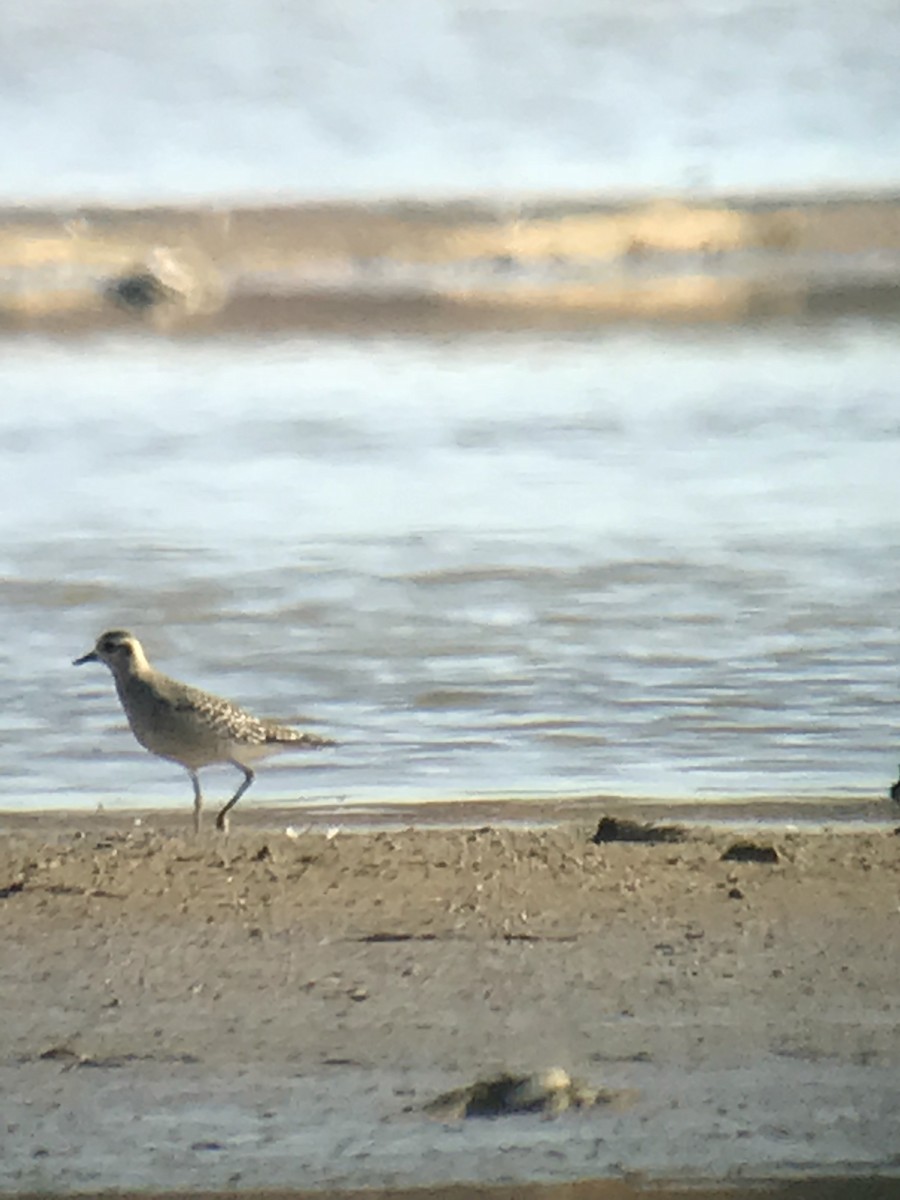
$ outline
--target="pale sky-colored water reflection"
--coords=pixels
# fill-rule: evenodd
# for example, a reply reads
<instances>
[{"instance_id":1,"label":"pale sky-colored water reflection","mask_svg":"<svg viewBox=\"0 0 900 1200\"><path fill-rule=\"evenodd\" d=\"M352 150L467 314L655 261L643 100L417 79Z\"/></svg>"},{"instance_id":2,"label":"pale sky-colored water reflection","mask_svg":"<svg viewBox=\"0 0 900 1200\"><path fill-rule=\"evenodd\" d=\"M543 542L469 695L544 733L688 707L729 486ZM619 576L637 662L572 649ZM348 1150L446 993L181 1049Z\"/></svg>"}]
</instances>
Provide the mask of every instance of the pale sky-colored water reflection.
<instances>
[{"instance_id":1,"label":"pale sky-colored water reflection","mask_svg":"<svg viewBox=\"0 0 900 1200\"><path fill-rule=\"evenodd\" d=\"M389 4L310 0L288 5L280 0L78 0L31 0L4 6L0 15L0 119L4 128L3 191L9 201L92 200L145 203L149 200L263 196L319 197L544 192L866 187L897 185L900 29L894 5L883 0L788 2L784 0L520 0L498 3L457 0L394 0Z\"/></svg>"},{"instance_id":2,"label":"pale sky-colored water reflection","mask_svg":"<svg viewBox=\"0 0 900 1200\"><path fill-rule=\"evenodd\" d=\"M895 768L900 583L900 416L895 402L900 350L892 331L851 324L813 330L609 335L572 340L346 341L7 343L0 366L0 600L6 632L0 665L0 757L5 805L190 802L181 769L149 758L129 740L106 672L68 666L107 625L133 627L161 667L273 716L316 720L344 744L328 761L282 757L264 768L251 796L274 800L618 791L635 796L878 795ZM209 773L210 794L226 791L232 778Z\"/></svg>"}]
</instances>

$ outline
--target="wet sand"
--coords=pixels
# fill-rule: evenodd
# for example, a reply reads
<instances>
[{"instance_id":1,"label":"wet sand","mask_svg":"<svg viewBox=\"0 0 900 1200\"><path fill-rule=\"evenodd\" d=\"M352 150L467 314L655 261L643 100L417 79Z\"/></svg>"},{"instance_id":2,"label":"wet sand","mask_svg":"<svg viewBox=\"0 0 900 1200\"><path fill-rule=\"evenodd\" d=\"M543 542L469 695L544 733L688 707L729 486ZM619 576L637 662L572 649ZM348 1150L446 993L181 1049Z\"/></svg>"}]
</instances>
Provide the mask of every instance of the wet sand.
<instances>
[{"instance_id":1,"label":"wet sand","mask_svg":"<svg viewBox=\"0 0 900 1200\"><path fill-rule=\"evenodd\" d=\"M747 323L783 319L827 320L851 312L891 318L898 313L897 255L900 250L900 202L895 194L878 195L671 196L406 202L200 207L21 209L0 210L0 334L34 330L73 335L105 330L192 336L285 331L368 334L583 329L612 321Z\"/></svg>"},{"instance_id":2,"label":"wet sand","mask_svg":"<svg viewBox=\"0 0 900 1200\"><path fill-rule=\"evenodd\" d=\"M0 1086L5 1097L0 1192L27 1194L278 1189L431 1188L430 1195L475 1195L475 1185L502 1184L496 1195L629 1198L651 1184L735 1186L752 1181L837 1176L831 1195L853 1195L864 1177L898 1175L900 866L891 810L866 830L757 828L751 839L775 850L776 862L725 861L722 854L740 837L729 827L691 827L682 842L592 844L593 821L534 828L503 827L285 831L284 815L248 805L228 839L187 837L188 817L42 814L0 818L0 891L4 929ZM554 1067L630 1098L623 1104L546 1118L529 1113L486 1120L438 1121L421 1111L438 1094L496 1070L531 1071Z\"/></svg>"}]
</instances>

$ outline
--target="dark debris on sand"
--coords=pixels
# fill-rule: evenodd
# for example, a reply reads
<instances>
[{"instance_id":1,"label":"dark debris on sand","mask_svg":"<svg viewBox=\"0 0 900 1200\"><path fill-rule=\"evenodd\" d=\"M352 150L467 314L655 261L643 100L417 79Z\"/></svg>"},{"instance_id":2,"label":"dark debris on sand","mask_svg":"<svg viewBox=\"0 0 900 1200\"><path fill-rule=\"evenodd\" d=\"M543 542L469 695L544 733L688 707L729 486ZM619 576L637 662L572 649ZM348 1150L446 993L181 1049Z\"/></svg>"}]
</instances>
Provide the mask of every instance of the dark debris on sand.
<instances>
[{"instance_id":1,"label":"dark debris on sand","mask_svg":"<svg viewBox=\"0 0 900 1200\"><path fill-rule=\"evenodd\" d=\"M605 816L600 819L596 832L591 840L595 844L614 842L671 843L686 841L687 834L683 827L675 825L661 825Z\"/></svg>"}]
</instances>

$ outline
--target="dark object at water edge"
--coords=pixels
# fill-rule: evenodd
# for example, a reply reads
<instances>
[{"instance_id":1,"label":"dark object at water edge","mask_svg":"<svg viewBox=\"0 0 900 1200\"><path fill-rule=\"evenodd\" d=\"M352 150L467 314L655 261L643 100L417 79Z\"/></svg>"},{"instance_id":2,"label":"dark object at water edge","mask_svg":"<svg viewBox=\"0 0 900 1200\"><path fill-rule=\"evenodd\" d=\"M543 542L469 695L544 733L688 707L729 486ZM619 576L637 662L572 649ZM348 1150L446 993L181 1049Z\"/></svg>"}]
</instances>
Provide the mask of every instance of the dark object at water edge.
<instances>
[{"instance_id":1,"label":"dark object at water edge","mask_svg":"<svg viewBox=\"0 0 900 1200\"><path fill-rule=\"evenodd\" d=\"M118 307L137 312L143 312L165 302L171 302L178 294L165 284L150 271L135 270L112 281L105 288L104 293L107 299Z\"/></svg>"},{"instance_id":2,"label":"dark object at water edge","mask_svg":"<svg viewBox=\"0 0 900 1200\"><path fill-rule=\"evenodd\" d=\"M900 777L898 781L893 784L890 789L890 797L892 801L900 803Z\"/></svg>"}]
</instances>

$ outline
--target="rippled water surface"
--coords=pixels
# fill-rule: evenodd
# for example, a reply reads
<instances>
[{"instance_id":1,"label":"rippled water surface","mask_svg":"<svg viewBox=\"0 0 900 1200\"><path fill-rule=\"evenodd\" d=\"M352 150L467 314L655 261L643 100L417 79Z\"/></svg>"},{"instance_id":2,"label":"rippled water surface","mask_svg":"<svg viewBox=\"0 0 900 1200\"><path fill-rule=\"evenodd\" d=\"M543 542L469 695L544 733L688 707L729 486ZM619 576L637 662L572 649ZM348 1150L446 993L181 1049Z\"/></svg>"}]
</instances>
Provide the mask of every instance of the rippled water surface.
<instances>
[{"instance_id":1,"label":"rippled water surface","mask_svg":"<svg viewBox=\"0 0 900 1200\"><path fill-rule=\"evenodd\" d=\"M900 419L896 399L900 349L892 332L851 325L779 333L619 334L579 340L161 343L127 341L7 343L0 365L0 597L5 635L0 652L0 759L5 805L189 802L189 782L178 767L148 757L129 738L105 669L69 666L105 626L133 628L159 666L266 714L311 723L341 739L341 750L310 762L285 755L265 766L251 795L270 800L617 792L634 796L867 795L882 793L895 764L900 594ZM210 795L227 792L233 771L209 771Z\"/></svg>"}]
</instances>

